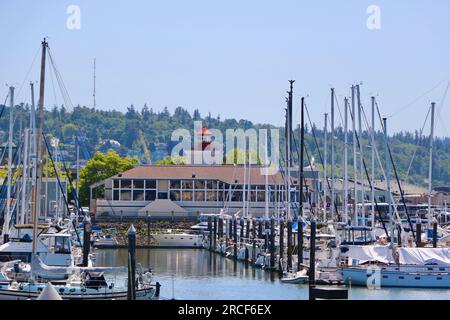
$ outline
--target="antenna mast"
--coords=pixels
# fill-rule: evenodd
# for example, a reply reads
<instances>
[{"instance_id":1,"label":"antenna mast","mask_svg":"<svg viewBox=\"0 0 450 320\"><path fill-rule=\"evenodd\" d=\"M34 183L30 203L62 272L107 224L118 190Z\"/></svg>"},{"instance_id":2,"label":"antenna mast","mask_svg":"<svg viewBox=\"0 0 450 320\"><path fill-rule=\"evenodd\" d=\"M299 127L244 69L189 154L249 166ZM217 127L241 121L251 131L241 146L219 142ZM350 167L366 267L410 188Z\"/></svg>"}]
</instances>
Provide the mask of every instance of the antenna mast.
<instances>
[{"instance_id":1,"label":"antenna mast","mask_svg":"<svg viewBox=\"0 0 450 320\"><path fill-rule=\"evenodd\" d=\"M95 109L96 105L96 58L94 58L93 71L94 71L93 82L93 106Z\"/></svg>"}]
</instances>

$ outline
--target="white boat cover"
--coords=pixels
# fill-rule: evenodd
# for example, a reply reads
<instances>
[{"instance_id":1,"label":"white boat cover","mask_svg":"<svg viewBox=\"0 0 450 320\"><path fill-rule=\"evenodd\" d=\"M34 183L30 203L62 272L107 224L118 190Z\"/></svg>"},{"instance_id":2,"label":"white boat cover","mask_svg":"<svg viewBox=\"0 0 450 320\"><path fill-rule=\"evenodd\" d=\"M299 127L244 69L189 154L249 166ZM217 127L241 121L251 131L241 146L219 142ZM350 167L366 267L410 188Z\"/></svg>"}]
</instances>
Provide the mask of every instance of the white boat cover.
<instances>
[{"instance_id":1,"label":"white boat cover","mask_svg":"<svg viewBox=\"0 0 450 320\"><path fill-rule=\"evenodd\" d=\"M399 258L399 263L401 264L424 265L428 264L428 265L432 264L450 266L450 250L447 248L398 248Z\"/></svg>"},{"instance_id":2,"label":"white boat cover","mask_svg":"<svg viewBox=\"0 0 450 320\"><path fill-rule=\"evenodd\" d=\"M387 246L371 245L367 245L365 246L348 246L348 251L344 254L351 259L358 260L360 264L370 261L374 262L387 263L385 264L391 263L395 263L391 253L391 249Z\"/></svg>"}]
</instances>

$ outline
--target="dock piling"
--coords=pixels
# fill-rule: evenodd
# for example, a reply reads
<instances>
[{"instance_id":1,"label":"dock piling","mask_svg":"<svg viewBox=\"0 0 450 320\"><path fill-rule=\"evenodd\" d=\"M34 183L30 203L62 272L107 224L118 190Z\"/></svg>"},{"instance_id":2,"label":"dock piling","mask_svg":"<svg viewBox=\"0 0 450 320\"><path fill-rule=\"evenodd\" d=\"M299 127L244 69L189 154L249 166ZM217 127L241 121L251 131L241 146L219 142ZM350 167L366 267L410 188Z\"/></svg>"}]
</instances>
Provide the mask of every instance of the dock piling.
<instances>
[{"instance_id":1,"label":"dock piling","mask_svg":"<svg viewBox=\"0 0 450 320\"><path fill-rule=\"evenodd\" d=\"M127 299L130 300L136 300L136 231L133 225L131 225L127 233L128 237L128 278Z\"/></svg>"}]
</instances>

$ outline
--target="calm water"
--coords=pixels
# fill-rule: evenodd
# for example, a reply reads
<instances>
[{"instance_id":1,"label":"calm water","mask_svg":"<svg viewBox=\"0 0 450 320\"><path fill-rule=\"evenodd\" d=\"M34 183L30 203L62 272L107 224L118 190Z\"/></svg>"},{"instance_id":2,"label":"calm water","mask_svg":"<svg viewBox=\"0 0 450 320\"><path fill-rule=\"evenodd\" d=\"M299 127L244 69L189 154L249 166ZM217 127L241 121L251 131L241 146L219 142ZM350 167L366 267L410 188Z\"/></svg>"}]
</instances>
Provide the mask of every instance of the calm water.
<instances>
[{"instance_id":1,"label":"calm water","mask_svg":"<svg viewBox=\"0 0 450 320\"><path fill-rule=\"evenodd\" d=\"M155 280L161 283L161 295L166 298L187 299L195 300L200 299L231 299L235 300L254 299L266 299L295 300L308 298L307 286L295 284L284 284L279 281L278 275L247 266L242 262L237 262L200 249L137 249L137 260L144 268L151 267L155 276ZM430 289L406 289L394 288L374 290L354 287L349 290L349 299L384 299L388 300L405 299L450 299L450 290ZM127 249L111 250L96 250L97 266L127 266ZM121 274L116 276L125 280L126 274Z\"/></svg>"}]
</instances>

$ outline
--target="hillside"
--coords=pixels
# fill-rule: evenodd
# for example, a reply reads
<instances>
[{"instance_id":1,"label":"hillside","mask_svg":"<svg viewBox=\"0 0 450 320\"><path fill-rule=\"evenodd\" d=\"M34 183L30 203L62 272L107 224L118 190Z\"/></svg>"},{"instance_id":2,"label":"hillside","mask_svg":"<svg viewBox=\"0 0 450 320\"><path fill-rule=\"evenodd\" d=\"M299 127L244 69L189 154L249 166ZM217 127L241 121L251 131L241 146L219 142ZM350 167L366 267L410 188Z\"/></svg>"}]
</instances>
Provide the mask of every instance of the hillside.
<instances>
[{"instance_id":1,"label":"hillside","mask_svg":"<svg viewBox=\"0 0 450 320\"><path fill-rule=\"evenodd\" d=\"M139 112L133 105L124 113L116 111L107 111L78 106L71 112L67 112L64 107L54 108L45 113L46 121L46 132L60 139L60 147L68 161L73 161L74 156L73 137L79 131L84 138L82 154L85 158L98 151L103 152L112 147L122 155L137 155L142 163L148 163L161 159L170 152L173 146L177 143L170 140L172 131L179 128L184 128L193 132L194 120L202 120L206 127L220 129L224 134L226 129L270 128L274 126L263 124L254 124L248 120L222 119L218 116L209 115L202 117L197 109L192 115L180 106L171 115L167 108L157 112L145 105ZM425 185L428 174L428 137L420 136L418 131L397 133L390 137L389 141L397 169L401 178L405 179L409 166L410 170L406 181L414 184ZM450 138L435 138L433 185L450 185ZM343 130L340 126L336 131L335 156L336 167L335 171L337 176L343 176L343 148L344 135ZM306 141L307 155L314 157L316 165L321 163L311 128L307 124ZM15 128L19 127L22 120L22 125L29 122L28 113L29 108L26 104L24 107L17 106L15 111L16 117ZM0 138L3 144L7 139L8 117L8 108L5 109L0 121ZM364 131L361 141L364 148L366 163L370 171L370 149L367 145L369 135ZM383 134L377 131L376 138L380 159L384 162ZM317 142L323 156L323 131L313 127ZM350 146L349 153L349 162L351 171L352 155L352 150ZM377 164L376 174L381 177L381 172ZM284 141L284 134L282 130L279 137ZM308 159L305 155L305 165L309 164ZM294 154L294 161L297 162L297 156ZM348 142L352 142L350 133Z\"/></svg>"}]
</instances>

